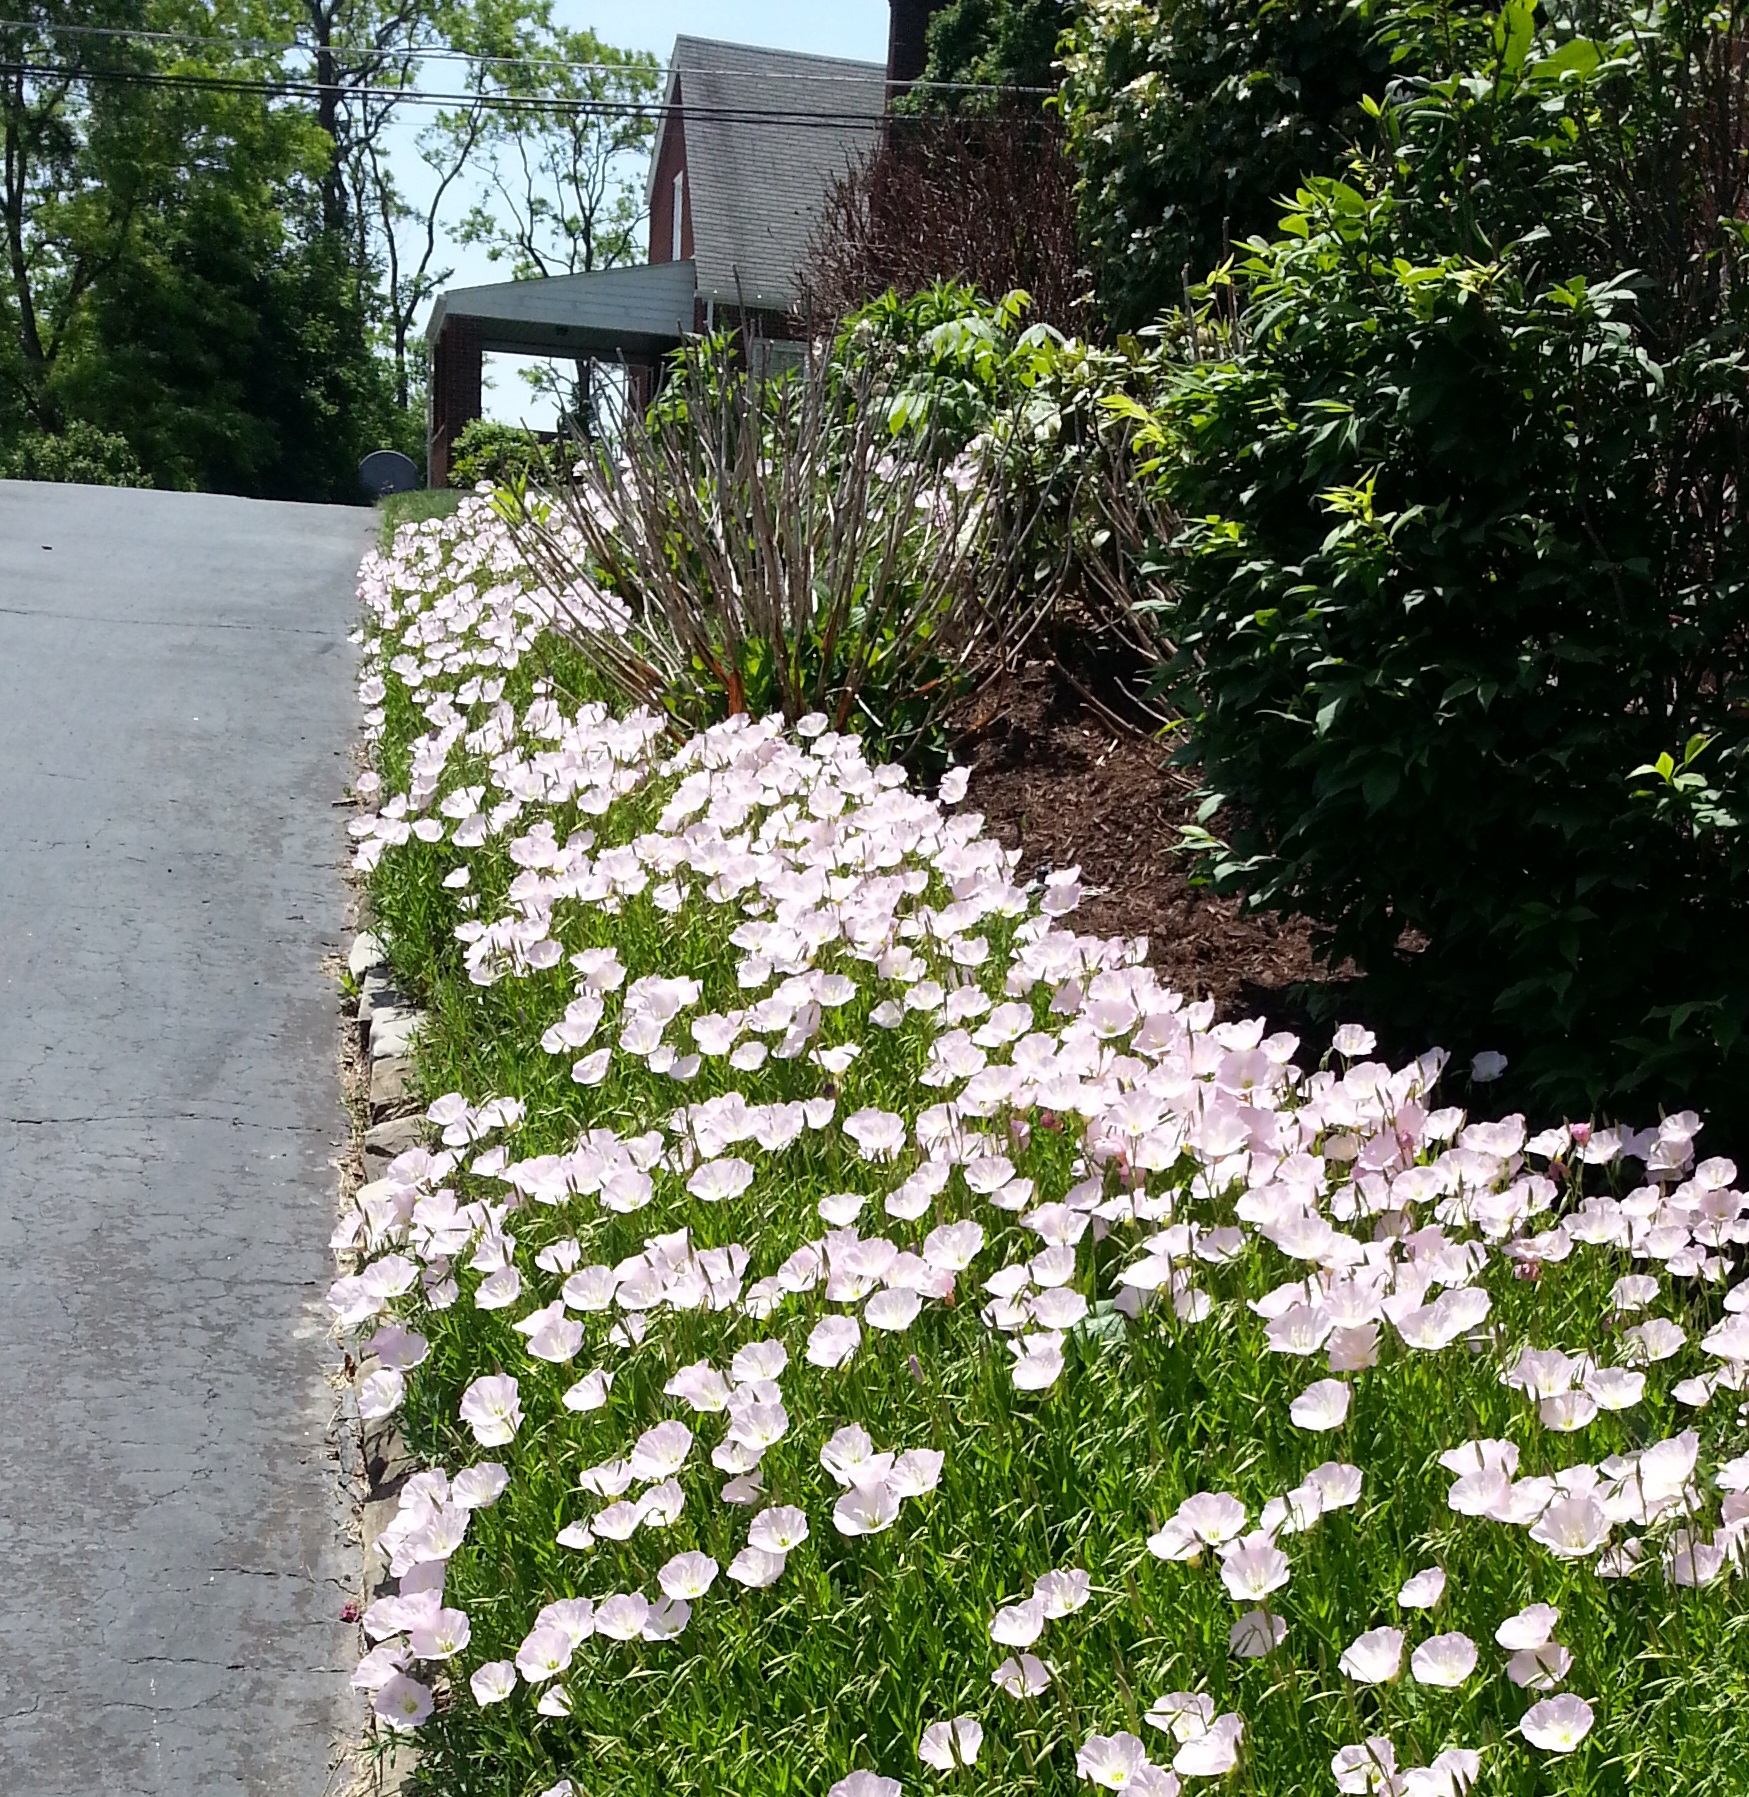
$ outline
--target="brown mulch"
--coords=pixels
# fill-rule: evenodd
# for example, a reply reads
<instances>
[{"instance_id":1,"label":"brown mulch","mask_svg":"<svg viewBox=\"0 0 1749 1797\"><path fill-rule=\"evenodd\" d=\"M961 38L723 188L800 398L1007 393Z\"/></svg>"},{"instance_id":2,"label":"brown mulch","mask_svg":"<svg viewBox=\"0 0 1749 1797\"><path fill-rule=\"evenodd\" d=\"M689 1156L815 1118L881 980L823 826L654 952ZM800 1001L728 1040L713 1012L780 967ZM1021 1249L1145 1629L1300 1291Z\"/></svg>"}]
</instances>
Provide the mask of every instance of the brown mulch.
<instances>
[{"instance_id":1,"label":"brown mulch","mask_svg":"<svg viewBox=\"0 0 1749 1797\"><path fill-rule=\"evenodd\" d=\"M1193 820L1194 806L1186 776L1166 766L1161 743L1117 727L1077 693L1048 663L1032 663L1000 697L996 716L960 743L959 757L971 771L966 805L983 813L991 831L1006 847L1022 849L1017 876L1023 883L1053 869L1079 866L1087 895L1069 921L1078 932L1149 937L1149 961L1164 982L1195 999L1213 995L1222 1016L1252 1015L1290 985L1330 978L1312 956L1308 929L1301 921L1242 911L1241 903L1192 885L1187 857L1173 852L1180 826Z\"/></svg>"}]
</instances>

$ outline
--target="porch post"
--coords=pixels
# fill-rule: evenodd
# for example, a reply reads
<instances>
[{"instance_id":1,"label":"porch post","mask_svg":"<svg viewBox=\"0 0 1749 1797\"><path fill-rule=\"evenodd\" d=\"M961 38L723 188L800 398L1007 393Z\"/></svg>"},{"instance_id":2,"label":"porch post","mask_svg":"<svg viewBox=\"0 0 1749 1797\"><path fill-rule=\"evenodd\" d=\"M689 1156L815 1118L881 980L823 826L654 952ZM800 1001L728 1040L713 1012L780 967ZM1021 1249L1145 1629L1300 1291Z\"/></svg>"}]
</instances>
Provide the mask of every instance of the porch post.
<instances>
[{"instance_id":1,"label":"porch post","mask_svg":"<svg viewBox=\"0 0 1749 1797\"><path fill-rule=\"evenodd\" d=\"M449 316L444 320L432 350L427 486L435 488L448 486L453 443L467 423L481 416L483 388L483 344L480 323L469 317Z\"/></svg>"}]
</instances>

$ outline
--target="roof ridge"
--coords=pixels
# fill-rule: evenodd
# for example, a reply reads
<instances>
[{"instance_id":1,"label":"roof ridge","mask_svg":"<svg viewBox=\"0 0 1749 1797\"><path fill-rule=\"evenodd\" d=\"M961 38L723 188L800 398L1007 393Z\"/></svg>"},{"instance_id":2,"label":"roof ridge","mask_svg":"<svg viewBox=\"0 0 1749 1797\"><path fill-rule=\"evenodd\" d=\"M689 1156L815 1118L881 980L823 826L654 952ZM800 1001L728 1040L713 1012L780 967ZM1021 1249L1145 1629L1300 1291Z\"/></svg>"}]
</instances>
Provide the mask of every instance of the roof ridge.
<instances>
[{"instance_id":1,"label":"roof ridge","mask_svg":"<svg viewBox=\"0 0 1749 1797\"><path fill-rule=\"evenodd\" d=\"M770 46L754 45L681 34L676 37L672 61L678 58L682 46L717 51L727 51L762 59L781 58L788 61L818 65L822 64L854 71L862 75L878 74L884 78L887 66L881 62L834 56Z\"/></svg>"}]
</instances>

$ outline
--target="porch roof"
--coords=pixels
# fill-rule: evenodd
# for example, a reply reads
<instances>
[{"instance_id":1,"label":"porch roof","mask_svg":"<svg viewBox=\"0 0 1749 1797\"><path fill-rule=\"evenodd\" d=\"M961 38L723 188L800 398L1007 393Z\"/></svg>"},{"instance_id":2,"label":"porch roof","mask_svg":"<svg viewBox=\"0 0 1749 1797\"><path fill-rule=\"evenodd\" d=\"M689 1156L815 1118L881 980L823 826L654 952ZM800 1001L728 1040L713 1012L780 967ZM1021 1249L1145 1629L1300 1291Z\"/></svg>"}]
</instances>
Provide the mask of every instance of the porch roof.
<instances>
[{"instance_id":1,"label":"porch roof","mask_svg":"<svg viewBox=\"0 0 1749 1797\"><path fill-rule=\"evenodd\" d=\"M690 259L449 290L438 297L425 330L428 343L435 345L448 319L465 318L476 322L485 351L647 361L671 351L693 331L697 281L696 264Z\"/></svg>"}]
</instances>

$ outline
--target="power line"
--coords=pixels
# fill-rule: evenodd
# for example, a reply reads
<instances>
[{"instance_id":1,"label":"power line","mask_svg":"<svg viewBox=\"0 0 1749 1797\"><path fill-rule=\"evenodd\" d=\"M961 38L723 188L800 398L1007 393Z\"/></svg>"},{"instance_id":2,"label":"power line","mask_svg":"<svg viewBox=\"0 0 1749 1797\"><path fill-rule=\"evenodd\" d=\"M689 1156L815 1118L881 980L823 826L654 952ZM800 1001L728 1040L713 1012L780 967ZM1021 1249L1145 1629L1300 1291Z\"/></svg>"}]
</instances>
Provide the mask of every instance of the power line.
<instances>
[{"instance_id":1,"label":"power line","mask_svg":"<svg viewBox=\"0 0 1749 1797\"><path fill-rule=\"evenodd\" d=\"M264 55L328 55L344 61L374 62L440 60L463 62L475 66L505 66L573 72L681 74L729 78L747 76L751 71L647 62L577 62L551 58L479 55L449 46L405 46L394 50L374 46L330 45L157 31L0 19L0 31L14 30L58 36L224 48ZM1008 84L916 80L884 84L906 90L1046 96L1055 92L1054 88ZM762 68L755 73L761 83L778 81L869 86L869 76L808 71L781 71Z\"/></svg>"},{"instance_id":2,"label":"power line","mask_svg":"<svg viewBox=\"0 0 1749 1797\"><path fill-rule=\"evenodd\" d=\"M349 86L343 90L351 98L390 100L400 104L431 106L480 106L496 111L655 119L674 112L688 119L710 119L728 123L830 129L880 124L889 116L885 112L786 112L782 110L627 102L576 100L553 96L477 93L431 93L413 88ZM72 69L41 64L15 63L8 66L29 78L90 84L107 83L282 98L318 98L337 91L331 84L164 73L160 71Z\"/></svg>"}]
</instances>

